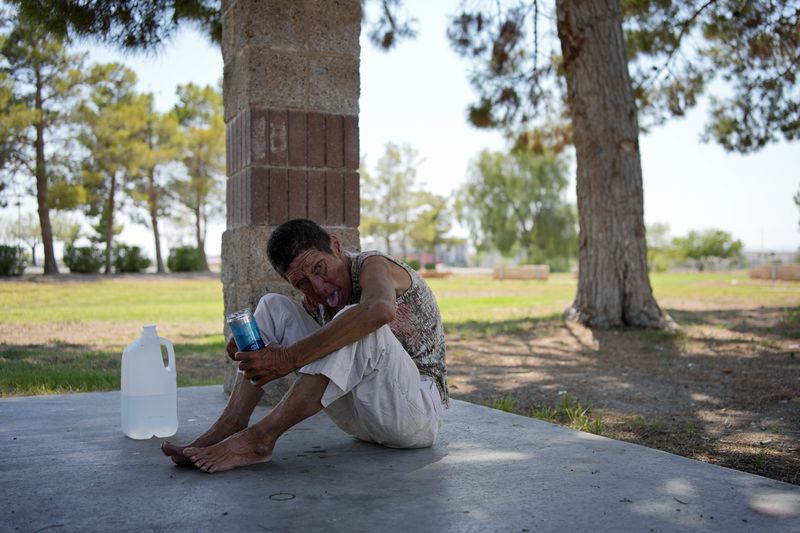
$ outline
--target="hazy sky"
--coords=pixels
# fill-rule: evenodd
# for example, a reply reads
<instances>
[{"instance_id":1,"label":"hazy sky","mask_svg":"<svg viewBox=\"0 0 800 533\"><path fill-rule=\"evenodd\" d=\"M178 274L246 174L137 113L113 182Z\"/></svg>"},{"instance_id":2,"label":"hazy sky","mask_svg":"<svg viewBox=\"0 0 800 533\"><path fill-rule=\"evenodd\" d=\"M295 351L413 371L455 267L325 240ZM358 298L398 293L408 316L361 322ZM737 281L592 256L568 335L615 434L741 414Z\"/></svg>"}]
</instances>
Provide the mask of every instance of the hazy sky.
<instances>
[{"instance_id":1,"label":"hazy sky","mask_svg":"<svg viewBox=\"0 0 800 533\"><path fill-rule=\"evenodd\" d=\"M683 235L692 229L720 228L743 241L749 250L795 251L800 244L799 213L792 199L800 183L800 144L778 143L750 156L727 154L718 146L698 141L705 119L704 111L695 110L682 120L674 120L640 138L643 170L646 223L668 223L671 236ZM371 170L388 141L411 144L424 160L417 173L429 190L446 195L463 183L470 160L482 149L500 150L506 146L500 133L476 130L465 122L465 108L475 97L466 79L466 66L449 47L445 34L449 14L455 11L459 0L436 1L406 0L411 12L419 19L417 40L405 42L389 54L375 49L362 32L360 120L361 152ZM175 85L192 81L202 84L215 84L222 74L222 54L203 37L190 30L183 32L157 56L121 56L113 51L95 48L91 58L96 61L120 60L138 72L140 89L154 92L159 109L168 109L174 102ZM122 240L152 248L148 232L128 224ZM223 221L213 227L207 242L209 254L218 254ZM574 175L567 199L575 200Z\"/></svg>"}]
</instances>

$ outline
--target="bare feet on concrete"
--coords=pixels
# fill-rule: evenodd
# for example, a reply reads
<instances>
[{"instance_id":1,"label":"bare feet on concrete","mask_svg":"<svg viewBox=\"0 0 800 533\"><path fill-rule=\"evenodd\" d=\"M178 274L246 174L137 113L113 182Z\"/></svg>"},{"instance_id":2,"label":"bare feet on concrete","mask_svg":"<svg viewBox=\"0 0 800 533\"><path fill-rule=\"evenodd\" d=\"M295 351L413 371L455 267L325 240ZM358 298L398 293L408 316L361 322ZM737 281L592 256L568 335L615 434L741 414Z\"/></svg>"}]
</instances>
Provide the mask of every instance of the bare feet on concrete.
<instances>
[{"instance_id":1,"label":"bare feet on concrete","mask_svg":"<svg viewBox=\"0 0 800 533\"><path fill-rule=\"evenodd\" d=\"M220 442L232 435L246 428L248 423L225 422L227 421L218 420L211 428L191 442L185 445L177 445L167 441L161 444L161 451L172 460L177 466L192 466L192 462L183 453L186 448L193 447L204 447L211 446Z\"/></svg>"},{"instance_id":2,"label":"bare feet on concrete","mask_svg":"<svg viewBox=\"0 0 800 533\"><path fill-rule=\"evenodd\" d=\"M239 467L268 462L272 457L275 440L267 438L253 426L231 436L219 443L208 447L186 447L183 451L184 456L202 471L211 473L229 470Z\"/></svg>"}]
</instances>

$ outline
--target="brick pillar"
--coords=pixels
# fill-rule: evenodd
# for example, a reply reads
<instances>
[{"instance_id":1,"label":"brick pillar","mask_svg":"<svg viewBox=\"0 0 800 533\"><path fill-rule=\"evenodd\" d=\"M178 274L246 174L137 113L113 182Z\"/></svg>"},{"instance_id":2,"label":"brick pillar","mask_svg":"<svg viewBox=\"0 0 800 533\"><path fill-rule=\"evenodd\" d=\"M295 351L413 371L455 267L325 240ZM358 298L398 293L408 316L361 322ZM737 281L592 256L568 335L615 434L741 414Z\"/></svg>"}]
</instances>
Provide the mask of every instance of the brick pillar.
<instances>
[{"instance_id":1,"label":"brick pillar","mask_svg":"<svg viewBox=\"0 0 800 533\"><path fill-rule=\"evenodd\" d=\"M292 218L309 217L340 237L347 249L358 250L359 198L359 142L358 119L361 0L222 0L224 78L223 82L227 153L227 227L222 237L222 273L225 313L254 306L266 291L299 296L270 266L266 254L267 239L277 225ZM286 378L271 385L266 396L269 403L277 401L292 381ZM229 392L236 369L231 364L225 371L225 390Z\"/></svg>"}]
</instances>

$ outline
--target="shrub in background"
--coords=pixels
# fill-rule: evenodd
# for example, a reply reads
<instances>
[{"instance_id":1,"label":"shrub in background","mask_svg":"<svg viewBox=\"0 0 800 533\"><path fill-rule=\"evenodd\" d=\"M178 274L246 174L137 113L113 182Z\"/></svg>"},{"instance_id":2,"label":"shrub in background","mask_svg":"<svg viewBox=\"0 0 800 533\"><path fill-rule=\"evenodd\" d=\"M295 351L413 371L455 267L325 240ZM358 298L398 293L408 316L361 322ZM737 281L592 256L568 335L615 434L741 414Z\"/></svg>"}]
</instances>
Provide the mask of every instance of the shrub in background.
<instances>
[{"instance_id":1,"label":"shrub in background","mask_svg":"<svg viewBox=\"0 0 800 533\"><path fill-rule=\"evenodd\" d=\"M114 252L113 263L114 267L117 272L132 273L137 273L148 268L153 262L143 254L140 246L130 246L121 244L115 247Z\"/></svg>"},{"instance_id":2,"label":"shrub in background","mask_svg":"<svg viewBox=\"0 0 800 533\"><path fill-rule=\"evenodd\" d=\"M105 262L103 251L95 246L90 246L80 247L72 245L67 245L64 249L64 254L63 258L65 265L69 268L71 273L84 273L89 274L98 272Z\"/></svg>"},{"instance_id":3,"label":"shrub in background","mask_svg":"<svg viewBox=\"0 0 800 533\"><path fill-rule=\"evenodd\" d=\"M425 270L436 270L436 263L434 262L429 262L424 265Z\"/></svg>"},{"instance_id":4,"label":"shrub in background","mask_svg":"<svg viewBox=\"0 0 800 533\"><path fill-rule=\"evenodd\" d=\"M0 276L20 276L23 274L26 264L26 259L22 248L16 246L0 245Z\"/></svg>"},{"instance_id":5,"label":"shrub in background","mask_svg":"<svg viewBox=\"0 0 800 533\"><path fill-rule=\"evenodd\" d=\"M168 257L167 264L170 271L175 272L196 272L203 271L203 263L199 251L196 247L188 246L182 246L177 248L171 249Z\"/></svg>"},{"instance_id":6,"label":"shrub in background","mask_svg":"<svg viewBox=\"0 0 800 533\"><path fill-rule=\"evenodd\" d=\"M419 271L421 264L419 260L415 259L411 259L411 260L406 261L406 264L416 271Z\"/></svg>"}]
</instances>

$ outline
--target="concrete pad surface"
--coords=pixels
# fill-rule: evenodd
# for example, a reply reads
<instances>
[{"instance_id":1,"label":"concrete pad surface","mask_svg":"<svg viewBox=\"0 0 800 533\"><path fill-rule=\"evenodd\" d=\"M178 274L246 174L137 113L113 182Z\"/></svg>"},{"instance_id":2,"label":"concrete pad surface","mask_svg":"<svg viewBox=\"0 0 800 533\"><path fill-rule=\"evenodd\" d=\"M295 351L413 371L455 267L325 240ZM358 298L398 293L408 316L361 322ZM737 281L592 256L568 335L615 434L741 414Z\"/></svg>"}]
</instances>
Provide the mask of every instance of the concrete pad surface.
<instances>
[{"instance_id":1,"label":"concrete pad surface","mask_svg":"<svg viewBox=\"0 0 800 533\"><path fill-rule=\"evenodd\" d=\"M458 401L448 412L438 445L426 450L394 450L354 440L335 427L322 412L291 430L277 444L273 462L215 475L175 466L159 452L160 439L136 441L123 436L119 424L119 392L0 399L0 531L481 531L764 531L800 532L800 487ZM179 388L179 430L173 441L186 442L209 426L226 402L221 387ZM260 408L254 416L263 416L267 408Z\"/></svg>"}]
</instances>

